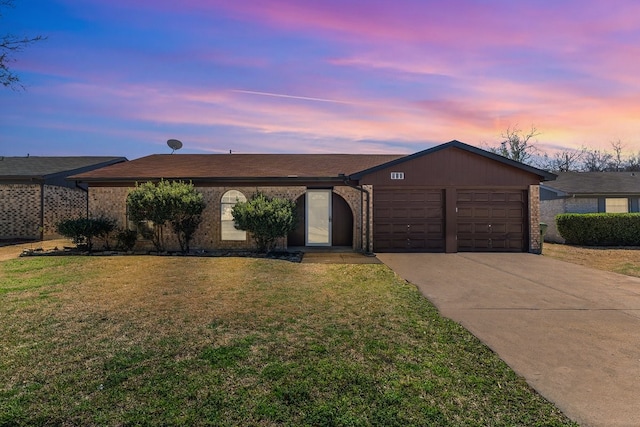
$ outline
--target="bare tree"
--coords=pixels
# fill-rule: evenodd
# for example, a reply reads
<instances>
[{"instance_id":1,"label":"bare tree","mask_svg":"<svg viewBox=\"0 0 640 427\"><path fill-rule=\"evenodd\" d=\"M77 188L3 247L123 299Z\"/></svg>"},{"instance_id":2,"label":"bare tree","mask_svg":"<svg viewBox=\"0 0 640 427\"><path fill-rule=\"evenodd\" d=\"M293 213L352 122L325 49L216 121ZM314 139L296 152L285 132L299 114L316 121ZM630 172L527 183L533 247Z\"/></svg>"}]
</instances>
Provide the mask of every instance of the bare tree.
<instances>
[{"instance_id":1,"label":"bare tree","mask_svg":"<svg viewBox=\"0 0 640 427\"><path fill-rule=\"evenodd\" d=\"M546 169L557 172L577 171L581 169L583 159L586 152L586 148L578 149L568 149L554 154L553 158L549 158L547 154L544 155L545 160L543 166Z\"/></svg>"},{"instance_id":2,"label":"bare tree","mask_svg":"<svg viewBox=\"0 0 640 427\"><path fill-rule=\"evenodd\" d=\"M616 141L612 141L611 144L613 151L608 169L608 170L613 171L622 171L625 167L625 161L623 157L623 151L624 145L620 139Z\"/></svg>"},{"instance_id":3,"label":"bare tree","mask_svg":"<svg viewBox=\"0 0 640 427\"><path fill-rule=\"evenodd\" d=\"M24 89L24 86L21 84L19 76L12 71L9 67L10 63L15 62L13 55L18 52L22 51L25 47L39 41L46 39L46 37L39 35L33 37L25 36L17 36L10 33L0 36L0 84L13 90ZM14 7L13 0L0 0L0 9L3 7Z\"/></svg>"},{"instance_id":4,"label":"bare tree","mask_svg":"<svg viewBox=\"0 0 640 427\"><path fill-rule=\"evenodd\" d=\"M501 134L502 141L498 147L489 147L489 151L518 162L525 163L531 163L534 155L539 151L532 139L541 134L533 125L527 134L522 131L516 126L508 127L505 133Z\"/></svg>"},{"instance_id":5,"label":"bare tree","mask_svg":"<svg viewBox=\"0 0 640 427\"><path fill-rule=\"evenodd\" d=\"M631 154L627 159L626 163L625 170L631 172L636 172L640 171L640 153L636 153L638 154Z\"/></svg>"},{"instance_id":6,"label":"bare tree","mask_svg":"<svg viewBox=\"0 0 640 427\"><path fill-rule=\"evenodd\" d=\"M610 165L612 159L612 155L606 151L594 150L588 150L585 154L583 166L583 171L594 172L599 172L606 171Z\"/></svg>"}]
</instances>

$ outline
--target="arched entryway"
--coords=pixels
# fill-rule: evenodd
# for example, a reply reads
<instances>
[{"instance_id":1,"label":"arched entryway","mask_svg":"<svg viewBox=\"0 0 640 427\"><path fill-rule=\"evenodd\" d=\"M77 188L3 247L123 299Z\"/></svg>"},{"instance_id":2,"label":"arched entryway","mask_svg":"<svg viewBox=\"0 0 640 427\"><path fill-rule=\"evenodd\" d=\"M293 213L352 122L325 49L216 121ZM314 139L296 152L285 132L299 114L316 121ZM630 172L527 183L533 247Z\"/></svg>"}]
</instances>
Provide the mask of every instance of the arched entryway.
<instances>
[{"instance_id":1,"label":"arched entryway","mask_svg":"<svg viewBox=\"0 0 640 427\"><path fill-rule=\"evenodd\" d=\"M334 192L330 192L330 215L326 214L328 217L328 230L330 234L329 243L325 245L319 244L318 246L345 246L352 247L353 243L353 215L350 207L344 198ZM321 190L309 190L309 192L299 197L296 201L297 228L288 235L288 246L316 246L312 241L310 244L308 226L313 226L306 220L310 217L307 208L307 202L310 193L317 191L316 195L321 196ZM329 194L329 189L325 191Z\"/></svg>"}]
</instances>

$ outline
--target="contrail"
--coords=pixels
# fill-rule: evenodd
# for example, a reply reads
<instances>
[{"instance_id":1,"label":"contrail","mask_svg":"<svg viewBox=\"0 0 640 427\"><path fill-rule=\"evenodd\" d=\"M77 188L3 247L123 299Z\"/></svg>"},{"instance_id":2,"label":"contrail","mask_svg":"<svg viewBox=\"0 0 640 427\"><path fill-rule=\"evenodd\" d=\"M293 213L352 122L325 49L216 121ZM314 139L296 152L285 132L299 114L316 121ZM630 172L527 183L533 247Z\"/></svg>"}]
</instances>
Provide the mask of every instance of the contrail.
<instances>
[{"instance_id":1,"label":"contrail","mask_svg":"<svg viewBox=\"0 0 640 427\"><path fill-rule=\"evenodd\" d=\"M335 100L320 98L309 97L281 94L265 92L254 91L244 90L231 90L232 92L248 94L275 97L293 99L303 100L310 101L332 103L354 105L358 105L358 103L354 102Z\"/></svg>"}]
</instances>

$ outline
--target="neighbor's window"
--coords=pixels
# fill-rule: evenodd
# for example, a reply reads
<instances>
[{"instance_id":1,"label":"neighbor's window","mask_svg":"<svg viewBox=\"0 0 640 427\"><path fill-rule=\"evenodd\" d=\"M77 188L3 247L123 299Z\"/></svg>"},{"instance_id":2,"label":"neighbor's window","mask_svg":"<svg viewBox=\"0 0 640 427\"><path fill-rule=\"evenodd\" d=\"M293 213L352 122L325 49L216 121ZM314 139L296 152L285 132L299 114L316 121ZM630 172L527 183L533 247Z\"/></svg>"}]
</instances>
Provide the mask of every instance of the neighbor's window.
<instances>
[{"instance_id":1,"label":"neighbor's window","mask_svg":"<svg viewBox=\"0 0 640 427\"><path fill-rule=\"evenodd\" d=\"M404 172L391 172L390 175L391 180L404 180Z\"/></svg>"},{"instance_id":2,"label":"neighbor's window","mask_svg":"<svg viewBox=\"0 0 640 427\"><path fill-rule=\"evenodd\" d=\"M628 198L605 198L605 213L628 213L629 209L628 208Z\"/></svg>"},{"instance_id":3,"label":"neighbor's window","mask_svg":"<svg viewBox=\"0 0 640 427\"><path fill-rule=\"evenodd\" d=\"M236 229L234 225L235 223L232 213L232 209L237 202L246 202L246 197L240 191L234 190L230 190L223 194L221 201L221 240L229 240L242 241L246 240L246 231Z\"/></svg>"}]
</instances>

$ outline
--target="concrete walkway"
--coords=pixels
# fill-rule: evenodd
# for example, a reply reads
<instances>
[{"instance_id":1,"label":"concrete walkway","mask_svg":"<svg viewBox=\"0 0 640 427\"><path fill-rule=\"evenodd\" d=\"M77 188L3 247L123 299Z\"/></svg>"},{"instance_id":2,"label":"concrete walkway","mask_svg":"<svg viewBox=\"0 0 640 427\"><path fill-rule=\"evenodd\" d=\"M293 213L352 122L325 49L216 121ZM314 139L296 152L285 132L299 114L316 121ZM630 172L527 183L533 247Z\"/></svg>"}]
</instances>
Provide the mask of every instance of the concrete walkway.
<instances>
[{"instance_id":1,"label":"concrete walkway","mask_svg":"<svg viewBox=\"0 0 640 427\"><path fill-rule=\"evenodd\" d=\"M588 268L537 255L525 254L378 254L378 258L403 278L415 284L426 297L435 304L443 315L461 324L485 343L541 394L554 403L568 416L584 426L640 426L640 279Z\"/></svg>"},{"instance_id":2,"label":"concrete walkway","mask_svg":"<svg viewBox=\"0 0 640 427\"><path fill-rule=\"evenodd\" d=\"M301 263L332 264L381 264L381 262L376 256L368 256L360 253L346 252L305 252Z\"/></svg>"}]
</instances>

